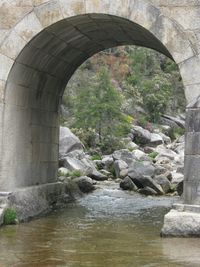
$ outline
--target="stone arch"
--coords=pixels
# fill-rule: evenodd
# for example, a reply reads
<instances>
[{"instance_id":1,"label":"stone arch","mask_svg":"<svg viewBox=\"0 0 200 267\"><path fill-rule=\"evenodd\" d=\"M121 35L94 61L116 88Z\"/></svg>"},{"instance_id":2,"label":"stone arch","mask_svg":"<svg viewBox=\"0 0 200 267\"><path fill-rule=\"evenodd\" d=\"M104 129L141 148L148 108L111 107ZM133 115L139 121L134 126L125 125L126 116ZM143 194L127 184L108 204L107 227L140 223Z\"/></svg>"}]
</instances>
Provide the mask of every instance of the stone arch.
<instances>
[{"instance_id":1,"label":"stone arch","mask_svg":"<svg viewBox=\"0 0 200 267\"><path fill-rule=\"evenodd\" d=\"M48 183L56 181L58 150L58 106L65 86L73 73L87 58L100 51L117 45L134 44L148 47L156 50L175 60L179 66L186 87L198 81L196 75L188 76L188 70L191 65L196 69L199 61L181 27L178 23L164 16L158 8L145 1L133 1L127 0L107 1L75 0L68 1L68 6L64 0L44 1L21 1L25 10L25 15L11 23L11 28L6 32L7 36L0 45L0 57L3 67L0 72L2 98L1 135L1 175L0 186L1 190L10 190L14 188ZM200 92L194 88L195 93L192 98Z\"/></svg>"}]
</instances>

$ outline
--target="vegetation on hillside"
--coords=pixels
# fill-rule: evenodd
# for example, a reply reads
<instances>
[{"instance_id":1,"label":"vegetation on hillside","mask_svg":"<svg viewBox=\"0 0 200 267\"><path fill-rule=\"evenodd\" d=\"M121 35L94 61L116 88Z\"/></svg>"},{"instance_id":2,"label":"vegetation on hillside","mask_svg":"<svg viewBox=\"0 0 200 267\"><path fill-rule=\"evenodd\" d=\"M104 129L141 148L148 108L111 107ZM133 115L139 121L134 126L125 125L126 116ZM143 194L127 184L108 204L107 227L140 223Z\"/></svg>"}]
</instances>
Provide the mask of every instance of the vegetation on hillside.
<instances>
[{"instance_id":1,"label":"vegetation on hillside","mask_svg":"<svg viewBox=\"0 0 200 267\"><path fill-rule=\"evenodd\" d=\"M163 113L173 114L184 111L185 101L182 82L177 65L173 61L158 53L152 50L144 48L131 46L123 47L113 48L102 52L92 57L83 64L72 78L68 85L63 98L62 115L61 122L65 125L73 129L88 148L96 148L105 153L111 153L113 148L119 148L123 146L120 137L125 135L128 131L130 125L133 121L138 123L145 127L148 122L154 123L158 123Z\"/></svg>"}]
</instances>

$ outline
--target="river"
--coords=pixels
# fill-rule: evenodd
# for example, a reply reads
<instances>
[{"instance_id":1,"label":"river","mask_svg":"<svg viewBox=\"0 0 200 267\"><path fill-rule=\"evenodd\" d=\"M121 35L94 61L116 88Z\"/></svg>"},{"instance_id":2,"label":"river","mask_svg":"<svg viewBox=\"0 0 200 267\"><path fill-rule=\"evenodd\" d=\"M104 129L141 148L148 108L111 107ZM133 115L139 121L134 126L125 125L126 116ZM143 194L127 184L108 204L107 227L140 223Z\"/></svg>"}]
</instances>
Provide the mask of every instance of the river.
<instances>
[{"instance_id":1,"label":"river","mask_svg":"<svg viewBox=\"0 0 200 267\"><path fill-rule=\"evenodd\" d=\"M193 267L200 266L200 239L188 239L172 238L162 239L159 235L163 222L163 216L170 209L172 202L177 201L177 198L167 197L145 197L133 192L125 192L118 189L118 184L111 182L104 182L104 185L100 185L101 189L97 189L94 193L86 195L75 203L69 204L67 209L55 211L46 217L33 220L30 222L12 226L8 226L0 228L0 267L113 267L134 267L141 266L148 267L189 266Z\"/></svg>"}]
</instances>

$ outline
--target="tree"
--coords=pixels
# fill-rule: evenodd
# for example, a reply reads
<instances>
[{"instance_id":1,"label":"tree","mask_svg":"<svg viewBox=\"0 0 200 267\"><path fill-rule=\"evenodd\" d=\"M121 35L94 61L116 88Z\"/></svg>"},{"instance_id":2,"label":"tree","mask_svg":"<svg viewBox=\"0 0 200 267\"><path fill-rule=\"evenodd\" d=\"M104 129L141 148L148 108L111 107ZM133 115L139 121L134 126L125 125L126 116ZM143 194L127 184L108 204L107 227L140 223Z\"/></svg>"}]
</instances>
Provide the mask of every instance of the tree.
<instances>
[{"instance_id":1,"label":"tree","mask_svg":"<svg viewBox=\"0 0 200 267\"><path fill-rule=\"evenodd\" d=\"M121 110L123 99L121 94L112 86L108 72L107 68L102 68L96 78L92 78L89 83L84 86L75 99L75 116L74 127L83 129L87 131L92 128L97 133L98 139L98 143L100 147L105 147L106 140L123 135L127 131L128 125L127 117L123 114Z\"/></svg>"}]
</instances>

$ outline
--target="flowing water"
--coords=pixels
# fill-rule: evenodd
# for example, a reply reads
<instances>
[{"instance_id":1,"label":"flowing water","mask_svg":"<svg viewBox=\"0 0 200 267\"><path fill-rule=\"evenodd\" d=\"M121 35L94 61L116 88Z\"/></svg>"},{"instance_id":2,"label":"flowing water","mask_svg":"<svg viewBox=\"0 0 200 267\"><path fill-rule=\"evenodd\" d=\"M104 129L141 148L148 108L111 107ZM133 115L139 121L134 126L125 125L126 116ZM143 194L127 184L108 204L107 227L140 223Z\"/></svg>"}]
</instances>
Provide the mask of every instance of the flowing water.
<instances>
[{"instance_id":1,"label":"flowing water","mask_svg":"<svg viewBox=\"0 0 200 267\"><path fill-rule=\"evenodd\" d=\"M14 226L8 226L0 228L0 267L113 267L135 267L139 266L152 267L157 266L162 267L173 266L200 266L200 239L181 239L177 238L167 239L162 239L159 235L163 222L163 216L169 209L173 201L177 201L177 198L159 197L143 197L136 193L130 193L119 190L117 184L107 182L100 191L99 189L81 199L64 210L57 211L44 218L37 219L30 222Z\"/></svg>"}]
</instances>

